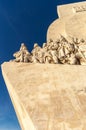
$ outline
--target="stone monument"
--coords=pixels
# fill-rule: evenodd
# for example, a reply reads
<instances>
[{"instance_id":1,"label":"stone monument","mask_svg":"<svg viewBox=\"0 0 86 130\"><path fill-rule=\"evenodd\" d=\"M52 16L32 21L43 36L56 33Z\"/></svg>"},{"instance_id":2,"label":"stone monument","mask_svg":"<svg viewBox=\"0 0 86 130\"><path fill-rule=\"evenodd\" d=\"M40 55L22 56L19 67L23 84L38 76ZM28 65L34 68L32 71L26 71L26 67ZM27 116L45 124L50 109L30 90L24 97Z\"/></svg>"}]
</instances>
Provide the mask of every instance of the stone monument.
<instances>
[{"instance_id":1,"label":"stone monument","mask_svg":"<svg viewBox=\"0 0 86 130\"><path fill-rule=\"evenodd\" d=\"M22 130L86 130L86 39L85 35L86 27L85 17L86 13L86 2L77 3L73 4L58 6L58 10L59 18L53 23L50 26L47 33L47 40L45 44L44 42L42 47L35 43L32 51L30 53L24 43L21 44L20 50L16 52L12 55L16 58L8 62L2 63L2 73L7 86L8 91L13 104Z\"/></svg>"}]
</instances>

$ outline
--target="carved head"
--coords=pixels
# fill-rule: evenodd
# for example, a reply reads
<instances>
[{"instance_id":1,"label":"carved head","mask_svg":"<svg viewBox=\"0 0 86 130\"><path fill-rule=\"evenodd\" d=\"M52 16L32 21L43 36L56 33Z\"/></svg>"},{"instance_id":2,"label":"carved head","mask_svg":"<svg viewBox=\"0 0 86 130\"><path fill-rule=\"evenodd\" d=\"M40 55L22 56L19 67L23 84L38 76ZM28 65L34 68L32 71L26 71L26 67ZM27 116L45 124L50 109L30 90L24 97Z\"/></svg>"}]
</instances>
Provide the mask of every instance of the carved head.
<instances>
[{"instance_id":1,"label":"carved head","mask_svg":"<svg viewBox=\"0 0 86 130\"><path fill-rule=\"evenodd\" d=\"M38 47L38 43L34 43L34 48Z\"/></svg>"},{"instance_id":2,"label":"carved head","mask_svg":"<svg viewBox=\"0 0 86 130\"><path fill-rule=\"evenodd\" d=\"M19 55L21 55L19 51L16 52L12 55L16 58L21 56Z\"/></svg>"}]
</instances>

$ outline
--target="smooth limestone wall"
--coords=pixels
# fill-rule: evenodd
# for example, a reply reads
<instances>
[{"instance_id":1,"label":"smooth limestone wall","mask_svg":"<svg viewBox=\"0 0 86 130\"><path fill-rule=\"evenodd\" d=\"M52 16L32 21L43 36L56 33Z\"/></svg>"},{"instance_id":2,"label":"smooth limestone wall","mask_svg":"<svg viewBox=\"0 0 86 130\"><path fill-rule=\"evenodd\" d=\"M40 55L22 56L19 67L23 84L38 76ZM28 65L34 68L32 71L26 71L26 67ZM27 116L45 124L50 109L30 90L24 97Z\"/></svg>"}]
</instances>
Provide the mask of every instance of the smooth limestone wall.
<instances>
[{"instance_id":1,"label":"smooth limestone wall","mask_svg":"<svg viewBox=\"0 0 86 130\"><path fill-rule=\"evenodd\" d=\"M6 83L7 87L18 117L22 130L86 130L86 66L72 65L68 65L48 64L37 64L21 63L9 62L5 62L2 66L2 71L4 79Z\"/></svg>"},{"instance_id":2,"label":"smooth limestone wall","mask_svg":"<svg viewBox=\"0 0 86 130\"><path fill-rule=\"evenodd\" d=\"M79 2L77 3L67 4L65 5L57 6L57 11L59 18L56 19L49 27L47 33L47 41L49 41L49 39L53 39L55 41L58 39L59 35L62 35L69 39L70 35L72 37L76 37L80 39L82 39L82 38L86 40L86 18L85 20L86 16L86 2Z\"/></svg>"}]
</instances>

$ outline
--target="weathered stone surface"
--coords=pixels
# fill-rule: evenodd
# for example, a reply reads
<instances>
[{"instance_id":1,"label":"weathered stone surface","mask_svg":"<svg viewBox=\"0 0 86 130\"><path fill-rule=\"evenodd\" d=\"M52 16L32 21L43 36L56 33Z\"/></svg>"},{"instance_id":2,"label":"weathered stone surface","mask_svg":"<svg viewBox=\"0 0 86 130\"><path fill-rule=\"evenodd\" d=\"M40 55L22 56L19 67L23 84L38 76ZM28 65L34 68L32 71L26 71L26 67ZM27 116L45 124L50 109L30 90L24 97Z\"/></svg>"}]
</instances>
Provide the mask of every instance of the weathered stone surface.
<instances>
[{"instance_id":1,"label":"weathered stone surface","mask_svg":"<svg viewBox=\"0 0 86 130\"><path fill-rule=\"evenodd\" d=\"M57 12L59 16L59 18L68 17L70 17L71 16L79 13L82 12L86 13L86 2L76 2L78 3L74 3L63 5L61 5L57 6Z\"/></svg>"},{"instance_id":2,"label":"weathered stone surface","mask_svg":"<svg viewBox=\"0 0 86 130\"><path fill-rule=\"evenodd\" d=\"M86 32L85 34L86 30L86 13L79 13L79 14L72 16L74 17L69 18L69 19L65 24L65 28L66 34L73 37L78 37L76 38L82 39L80 38L86 39Z\"/></svg>"},{"instance_id":3,"label":"weathered stone surface","mask_svg":"<svg viewBox=\"0 0 86 130\"><path fill-rule=\"evenodd\" d=\"M2 72L11 98L15 108L22 130L86 130L86 66L67 65L47 64L34 64L10 62L5 62L2 66Z\"/></svg>"},{"instance_id":4,"label":"weathered stone surface","mask_svg":"<svg viewBox=\"0 0 86 130\"><path fill-rule=\"evenodd\" d=\"M70 36L79 38L83 38L86 39L86 18L85 20L86 16L86 2L78 2L80 3L75 3L71 4L63 5L57 7L57 11L58 13L59 19L56 19L49 27L47 33L47 42L51 37L51 39L56 40L59 35L60 34L61 34L66 37Z\"/></svg>"}]
</instances>

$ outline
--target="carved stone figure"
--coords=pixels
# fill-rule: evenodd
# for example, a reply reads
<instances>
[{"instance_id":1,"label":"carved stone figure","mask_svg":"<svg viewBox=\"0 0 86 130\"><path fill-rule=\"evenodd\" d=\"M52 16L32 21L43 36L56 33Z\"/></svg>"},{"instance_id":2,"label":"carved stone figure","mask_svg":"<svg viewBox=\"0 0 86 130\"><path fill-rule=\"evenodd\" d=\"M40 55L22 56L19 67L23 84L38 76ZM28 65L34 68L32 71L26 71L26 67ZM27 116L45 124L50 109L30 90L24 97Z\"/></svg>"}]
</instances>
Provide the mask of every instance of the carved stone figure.
<instances>
[{"instance_id":1,"label":"carved stone figure","mask_svg":"<svg viewBox=\"0 0 86 130\"><path fill-rule=\"evenodd\" d=\"M47 43L43 43L42 49L36 42L34 45L34 47L31 53L29 52L27 48L24 44L25 43L22 43L19 51L13 54L13 55L15 58L14 62L22 62L39 63L44 63L61 64L69 64L73 65L75 64L86 65L86 41L84 39L72 38L68 41L64 36L60 35L60 37L55 41L54 42L51 38Z\"/></svg>"},{"instance_id":2,"label":"carved stone figure","mask_svg":"<svg viewBox=\"0 0 86 130\"><path fill-rule=\"evenodd\" d=\"M13 54L13 55L16 59L14 60L17 62L31 62L31 55L27 49L27 48L24 43L22 43L19 51Z\"/></svg>"},{"instance_id":3,"label":"carved stone figure","mask_svg":"<svg viewBox=\"0 0 86 130\"><path fill-rule=\"evenodd\" d=\"M39 63L39 59L38 52L39 54L41 47L37 44L39 43L35 43L34 46L34 47L31 53L32 55L32 62L35 63Z\"/></svg>"},{"instance_id":4,"label":"carved stone figure","mask_svg":"<svg viewBox=\"0 0 86 130\"><path fill-rule=\"evenodd\" d=\"M16 59L13 61L20 62L21 60L21 54L19 50L17 53L16 51L13 55Z\"/></svg>"},{"instance_id":5,"label":"carved stone figure","mask_svg":"<svg viewBox=\"0 0 86 130\"><path fill-rule=\"evenodd\" d=\"M44 59L44 63L54 63L53 60L53 59L49 52L45 52Z\"/></svg>"}]
</instances>

